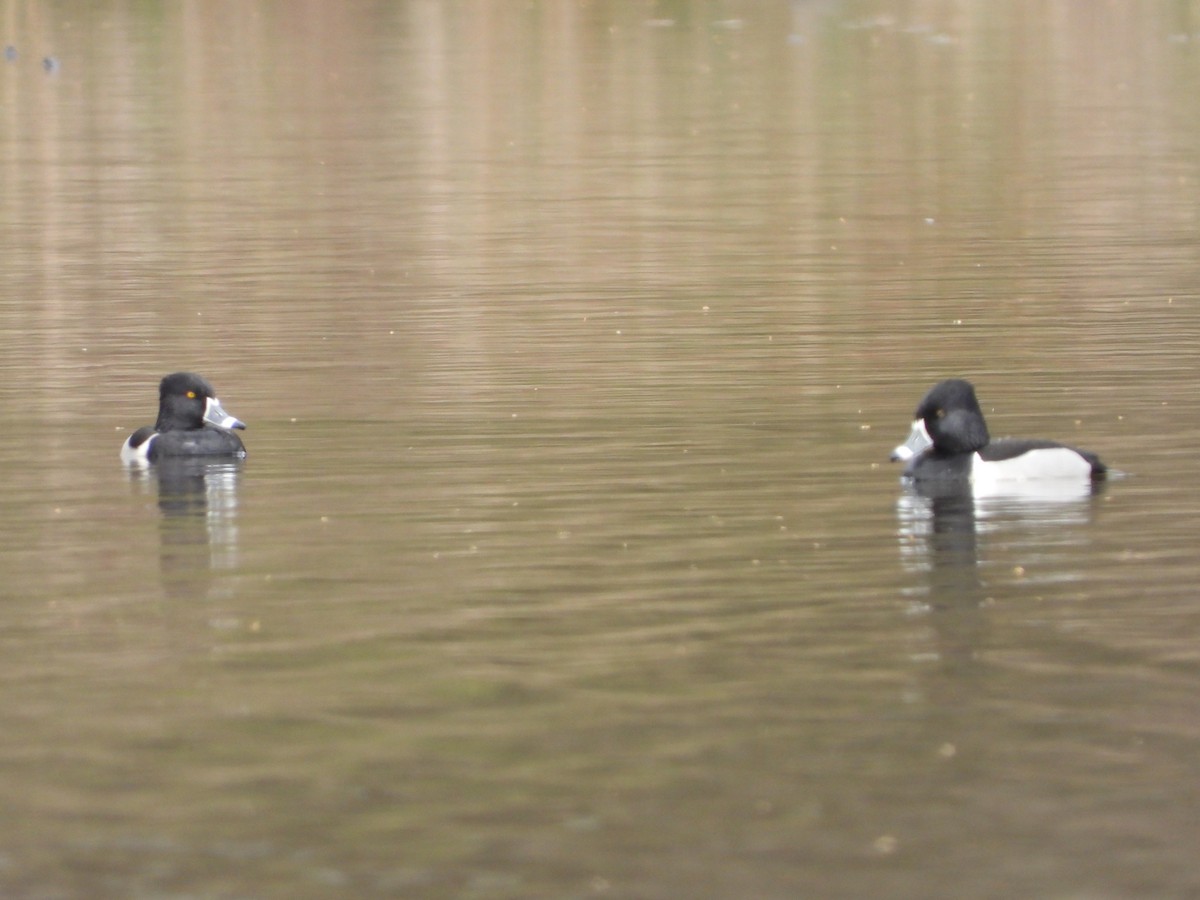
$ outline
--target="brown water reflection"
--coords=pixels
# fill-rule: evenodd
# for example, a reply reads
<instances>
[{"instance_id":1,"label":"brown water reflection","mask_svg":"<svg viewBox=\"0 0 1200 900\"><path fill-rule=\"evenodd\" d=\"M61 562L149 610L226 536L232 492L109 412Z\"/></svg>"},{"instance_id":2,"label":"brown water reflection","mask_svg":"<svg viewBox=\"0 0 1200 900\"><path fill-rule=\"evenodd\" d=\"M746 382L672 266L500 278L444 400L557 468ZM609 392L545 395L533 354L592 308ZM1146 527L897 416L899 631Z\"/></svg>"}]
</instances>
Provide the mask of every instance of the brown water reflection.
<instances>
[{"instance_id":1,"label":"brown water reflection","mask_svg":"<svg viewBox=\"0 0 1200 900\"><path fill-rule=\"evenodd\" d=\"M1195 893L1200 709L1196 652L1197 212L1200 6L1055 3L606 3L186 4L159 9L0 2L5 41L18 53L0 62L0 456L11 476L0 498L0 681L0 892L13 896L830 897L1187 896ZM1094 495L1046 500L924 498L903 492L885 461L926 387L949 374L976 381L993 431L1071 440L1129 474ZM130 475L116 461L121 439L152 418L157 379L178 368L202 371L249 423L245 464Z\"/></svg>"}]
</instances>

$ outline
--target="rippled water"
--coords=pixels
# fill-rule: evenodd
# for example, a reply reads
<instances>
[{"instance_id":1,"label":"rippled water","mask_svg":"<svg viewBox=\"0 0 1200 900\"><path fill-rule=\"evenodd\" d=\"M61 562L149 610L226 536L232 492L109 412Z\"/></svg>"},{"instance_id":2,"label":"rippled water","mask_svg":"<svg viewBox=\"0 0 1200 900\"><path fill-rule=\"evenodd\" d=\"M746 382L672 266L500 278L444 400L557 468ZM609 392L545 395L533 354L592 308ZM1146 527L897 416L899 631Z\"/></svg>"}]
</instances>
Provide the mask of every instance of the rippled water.
<instances>
[{"instance_id":1,"label":"rippled water","mask_svg":"<svg viewBox=\"0 0 1200 900\"><path fill-rule=\"evenodd\" d=\"M1200 6L832 3L187 5L165 9L1 3L8 53L0 66L0 458L9 474L0 521L0 892L12 897L1184 897L1199 893L1200 705L1197 424ZM928 385L951 374L975 381L993 433L1059 438L1096 451L1121 474L1092 492L966 498L905 492L887 459ZM157 379L178 368L202 371L248 428L246 461L125 471L116 456L126 434L153 419Z\"/></svg>"}]
</instances>

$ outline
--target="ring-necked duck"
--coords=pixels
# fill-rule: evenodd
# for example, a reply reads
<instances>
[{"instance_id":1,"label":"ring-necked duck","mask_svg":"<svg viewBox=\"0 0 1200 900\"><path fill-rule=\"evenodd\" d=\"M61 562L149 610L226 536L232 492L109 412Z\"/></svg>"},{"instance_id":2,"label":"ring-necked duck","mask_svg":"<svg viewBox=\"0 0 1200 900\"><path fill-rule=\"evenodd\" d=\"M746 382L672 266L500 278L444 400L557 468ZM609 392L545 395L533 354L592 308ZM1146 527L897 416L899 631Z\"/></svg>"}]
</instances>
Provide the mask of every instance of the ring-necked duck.
<instances>
[{"instance_id":1,"label":"ring-necked duck","mask_svg":"<svg viewBox=\"0 0 1200 900\"><path fill-rule=\"evenodd\" d=\"M1047 440L1003 439L992 441L972 385L964 380L952 379L940 382L928 392L917 407L909 439L892 452L892 461L907 461L903 477L916 481L933 480L1000 481L1046 479L1095 479L1104 477L1107 468L1095 454Z\"/></svg>"},{"instance_id":2,"label":"ring-necked duck","mask_svg":"<svg viewBox=\"0 0 1200 900\"><path fill-rule=\"evenodd\" d=\"M246 451L242 441L231 429L245 429L245 424L224 411L211 385L203 378L193 373L179 372L164 377L160 385L159 413L156 424L138 429L127 440L121 450L121 458L125 463L151 462L166 457L245 457Z\"/></svg>"}]
</instances>

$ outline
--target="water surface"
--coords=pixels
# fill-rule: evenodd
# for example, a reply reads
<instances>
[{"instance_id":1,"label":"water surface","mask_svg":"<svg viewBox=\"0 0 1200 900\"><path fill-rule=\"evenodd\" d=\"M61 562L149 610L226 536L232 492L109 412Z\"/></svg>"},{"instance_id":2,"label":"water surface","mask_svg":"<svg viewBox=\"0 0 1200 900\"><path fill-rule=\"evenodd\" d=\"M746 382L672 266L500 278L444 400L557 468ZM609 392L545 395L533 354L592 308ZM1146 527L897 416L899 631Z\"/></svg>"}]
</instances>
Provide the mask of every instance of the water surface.
<instances>
[{"instance_id":1,"label":"water surface","mask_svg":"<svg viewBox=\"0 0 1200 900\"><path fill-rule=\"evenodd\" d=\"M965 2L945 4L830 3L196 5L150 11L107 4L0 5L13 58L0 61L0 459L10 475L0 497L0 803L0 886L18 897L1182 897L1196 894L1200 764L1197 401L1200 8ZM886 459L930 383L952 375L975 381L993 433L1051 437L1091 448L1126 476L1080 494L969 499L906 493ZM203 372L248 429L246 462L124 471L116 456L126 434L153 419L157 379L179 368Z\"/></svg>"}]
</instances>

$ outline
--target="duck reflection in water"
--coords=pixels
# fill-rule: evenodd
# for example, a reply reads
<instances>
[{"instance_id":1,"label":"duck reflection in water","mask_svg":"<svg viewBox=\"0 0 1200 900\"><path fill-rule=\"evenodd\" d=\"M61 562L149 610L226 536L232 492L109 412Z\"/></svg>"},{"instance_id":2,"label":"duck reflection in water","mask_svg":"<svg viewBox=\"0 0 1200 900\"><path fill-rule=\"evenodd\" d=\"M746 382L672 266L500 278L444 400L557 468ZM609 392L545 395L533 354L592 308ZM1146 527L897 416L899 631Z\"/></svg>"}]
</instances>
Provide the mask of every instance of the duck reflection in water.
<instances>
[{"instance_id":1,"label":"duck reflection in water","mask_svg":"<svg viewBox=\"0 0 1200 900\"><path fill-rule=\"evenodd\" d=\"M902 553L913 568L924 570L974 570L980 561L978 544L980 535L1005 535L1036 549L1044 544L1044 529L1086 524L1090 520L1093 508L1092 498L1101 494L1104 481L1068 483L1042 482L1014 483L1001 487L994 485L983 487L959 481L906 481L897 505Z\"/></svg>"},{"instance_id":2,"label":"duck reflection in water","mask_svg":"<svg viewBox=\"0 0 1200 900\"><path fill-rule=\"evenodd\" d=\"M146 486L156 481L160 513L160 563L164 589L168 596L195 599L211 598L227 583L219 578L221 572L233 572L238 560L238 490L243 464L241 459L209 459L192 457L163 459L149 467L129 469L130 476Z\"/></svg>"},{"instance_id":3,"label":"duck reflection in water","mask_svg":"<svg viewBox=\"0 0 1200 900\"><path fill-rule=\"evenodd\" d=\"M957 692L970 683L960 679L978 670L977 650L986 644L993 617L986 611L998 595L1003 596L1014 578L1024 579L1023 569L1033 559L1041 560L1048 571L1059 572L1053 557L1068 554L1070 547L1086 541L1095 507L1094 501L1106 484L1100 481L1067 490L1046 484L1040 494L1034 484L1016 486L1008 493L977 490L965 482L906 482L897 503L898 537L902 566L917 579L906 591L913 614L928 614L935 639L934 649L941 674L954 677L948 689Z\"/></svg>"}]
</instances>

